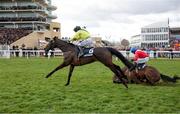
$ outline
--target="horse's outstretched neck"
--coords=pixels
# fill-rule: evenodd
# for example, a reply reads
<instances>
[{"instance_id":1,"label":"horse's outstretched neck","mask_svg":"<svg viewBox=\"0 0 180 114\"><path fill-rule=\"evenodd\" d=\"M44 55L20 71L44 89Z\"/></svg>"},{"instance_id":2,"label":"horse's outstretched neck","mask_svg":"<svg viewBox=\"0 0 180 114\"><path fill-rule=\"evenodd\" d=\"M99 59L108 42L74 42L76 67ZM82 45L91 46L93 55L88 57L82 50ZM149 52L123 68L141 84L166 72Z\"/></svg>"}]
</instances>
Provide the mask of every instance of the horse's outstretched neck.
<instances>
[{"instance_id":1,"label":"horse's outstretched neck","mask_svg":"<svg viewBox=\"0 0 180 114\"><path fill-rule=\"evenodd\" d=\"M107 48L111 53L112 54L118 57L126 66L130 69L134 68L134 64L132 64L129 60L128 62L128 58L127 60L120 52L113 48L107 47Z\"/></svg>"},{"instance_id":2,"label":"horse's outstretched neck","mask_svg":"<svg viewBox=\"0 0 180 114\"><path fill-rule=\"evenodd\" d=\"M168 76L163 74L160 74L162 80L164 81L171 82L175 83L176 81L176 80L180 79L180 77L175 76L173 77Z\"/></svg>"},{"instance_id":3,"label":"horse's outstretched neck","mask_svg":"<svg viewBox=\"0 0 180 114\"><path fill-rule=\"evenodd\" d=\"M61 49L62 52L73 51L74 51L76 46L74 44L70 43L67 42L60 39L56 40L56 43L57 47L55 47Z\"/></svg>"}]
</instances>

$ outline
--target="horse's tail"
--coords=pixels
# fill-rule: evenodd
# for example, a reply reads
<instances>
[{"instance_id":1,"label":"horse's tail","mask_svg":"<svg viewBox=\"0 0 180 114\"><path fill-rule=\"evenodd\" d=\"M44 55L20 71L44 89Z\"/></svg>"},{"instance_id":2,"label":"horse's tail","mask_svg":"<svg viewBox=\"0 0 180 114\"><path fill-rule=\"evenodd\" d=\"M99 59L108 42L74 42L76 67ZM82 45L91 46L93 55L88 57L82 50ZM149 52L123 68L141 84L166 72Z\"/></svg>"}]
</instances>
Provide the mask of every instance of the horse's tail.
<instances>
[{"instance_id":1,"label":"horse's tail","mask_svg":"<svg viewBox=\"0 0 180 114\"><path fill-rule=\"evenodd\" d=\"M134 64L129 61L128 60L128 59L123 56L120 52L113 48L107 47L107 48L111 53L112 54L118 57L128 68L129 69L130 69L134 68Z\"/></svg>"},{"instance_id":2,"label":"horse's tail","mask_svg":"<svg viewBox=\"0 0 180 114\"><path fill-rule=\"evenodd\" d=\"M160 74L162 80L165 81L176 83L175 82L180 79L180 77L176 76L172 77L162 74Z\"/></svg>"}]
</instances>

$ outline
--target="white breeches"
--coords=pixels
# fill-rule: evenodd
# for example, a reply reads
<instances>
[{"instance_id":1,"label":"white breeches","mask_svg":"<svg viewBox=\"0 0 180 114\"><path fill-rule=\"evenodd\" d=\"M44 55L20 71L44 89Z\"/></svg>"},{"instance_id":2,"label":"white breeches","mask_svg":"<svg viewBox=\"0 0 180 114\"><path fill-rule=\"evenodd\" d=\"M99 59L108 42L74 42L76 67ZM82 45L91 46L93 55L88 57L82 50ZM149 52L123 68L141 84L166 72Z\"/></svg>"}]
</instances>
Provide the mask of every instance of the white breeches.
<instances>
[{"instance_id":1,"label":"white breeches","mask_svg":"<svg viewBox=\"0 0 180 114\"><path fill-rule=\"evenodd\" d=\"M134 61L138 64L143 63L145 63L149 61L149 57L145 57L147 58L140 58L136 61Z\"/></svg>"},{"instance_id":2,"label":"white breeches","mask_svg":"<svg viewBox=\"0 0 180 114\"><path fill-rule=\"evenodd\" d=\"M77 41L75 44L82 47L93 47L93 43L92 38L88 38L88 39L80 41Z\"/></svg>"}]
</instances>

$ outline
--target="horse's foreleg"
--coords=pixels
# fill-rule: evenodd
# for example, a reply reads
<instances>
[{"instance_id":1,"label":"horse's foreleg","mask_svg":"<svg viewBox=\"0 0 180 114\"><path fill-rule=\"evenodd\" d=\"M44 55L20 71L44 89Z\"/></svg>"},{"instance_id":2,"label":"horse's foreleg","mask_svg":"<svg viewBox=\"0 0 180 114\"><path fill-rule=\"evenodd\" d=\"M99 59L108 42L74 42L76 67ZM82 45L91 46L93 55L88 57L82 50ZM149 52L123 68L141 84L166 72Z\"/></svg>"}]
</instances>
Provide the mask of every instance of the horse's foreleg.
<instances>
[{"instance_id":1,"label":"horse's foreleg","mask_svg":"<svg viewBox=\"0 0 180 114\"><path fill-rule=\"evenodd\" d=\"M71 65L69 71L67 83L64 85L67 86L70 84L70 80L72 75L72 73L74 69L74 65Z\"/></svg>"},{"instance_id":2,"label":"horse's foreleg","mask_svg":"<svg viewBox=\"0 0 180 114\"><path fill-rule=\"evenodd\" d=\"M63 63L57 67L46 76L46 78L50 77L52 74L58 70L63 68L64 67L69 65L67 64Z\"/></svg>"},{"instance_id":3,"label":"horse's foreleg","mask_svg":"<svg viewBox=\"0 0 180 114\"><path fill-rule=\"evenodd\" d=\"M142 82L137 78L136 74L134 74L134 73L129 71L129 75L130 81L131 79L134 83L139 84Z\"/></svg>"}]
</instances>

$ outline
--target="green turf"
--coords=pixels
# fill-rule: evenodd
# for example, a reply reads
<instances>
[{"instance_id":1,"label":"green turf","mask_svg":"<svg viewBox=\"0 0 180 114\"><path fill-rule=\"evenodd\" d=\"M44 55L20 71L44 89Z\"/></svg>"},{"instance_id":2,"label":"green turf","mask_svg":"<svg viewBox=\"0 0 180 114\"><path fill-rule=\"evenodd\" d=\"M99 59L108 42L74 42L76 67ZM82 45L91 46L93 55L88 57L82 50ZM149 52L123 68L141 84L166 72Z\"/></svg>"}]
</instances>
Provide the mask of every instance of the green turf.
<instances>
[{"instance_id":1,"label":"green turf","mask_svg":"<svg viewBox=\"0 0 180 114\"><path fill-rule=\"evenodd\" d=\"M48 79L45 78L45 75L49 73L53 69L62 62L62 59L56 58L49 60L45 58L31 58L27 60L26 58L15 58L11 59L0 59L0 113L56 113L60 112L69 113L69 112L74 113L116 113L120 112L129 113L180 113L180 81L175 84L168 83L170 84L160 83L155 86L139 85L133 84L129 84L129 89L125 89L124 86L112 83L112 78L113 74L110 70L98 62L91 64L75 68L71 82L71 84L67 87L63 86L66 82L68 71L68 67L56 72L53 76ZM149 64L156 67L159 71L165 74L171 75L178 74L180 75L180 60L172 60L164 59L162 60L151 60ZM120 62L114 61L121 66Z\"/></svg>"}]
</instances>

